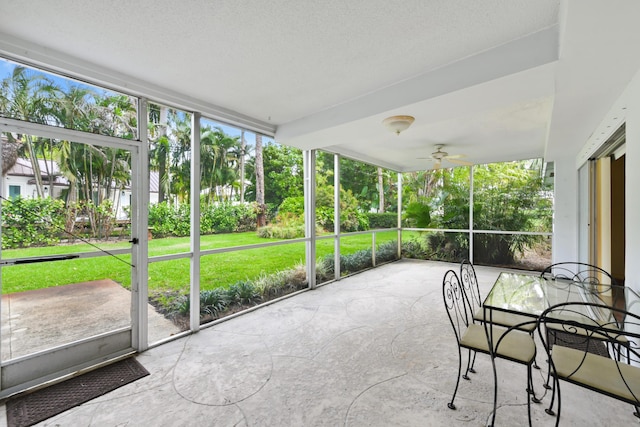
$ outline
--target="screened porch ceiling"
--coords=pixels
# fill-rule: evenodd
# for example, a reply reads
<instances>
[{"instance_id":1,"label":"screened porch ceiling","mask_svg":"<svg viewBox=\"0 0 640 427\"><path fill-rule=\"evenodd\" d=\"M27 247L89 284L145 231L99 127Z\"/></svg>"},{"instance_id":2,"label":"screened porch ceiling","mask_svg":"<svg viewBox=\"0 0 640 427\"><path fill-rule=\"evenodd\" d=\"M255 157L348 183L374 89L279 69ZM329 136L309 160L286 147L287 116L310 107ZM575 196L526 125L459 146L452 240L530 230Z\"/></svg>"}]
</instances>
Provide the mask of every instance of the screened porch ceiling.
<instances>
[{"instance_id":1,"label":"screened porch ceiling","mask_svg":"<svg viewBox=\"0 0 640 427\"><path fill-rule=\"evenodd\" d=\"M481 2L466 0L248 1L224 0L105 2L73 0L4 0L1 4L0 54L14 59L25 60L85 80L183 108L190 109L276 137L276 141L304 149L323 149L399 171L426 170L434 165L426 159L440 143L448 153L466 155L465 160L477 163L544 157L549 161L567 155L575 157L588 141L607 137L624 119L624 100L615 102L640 65L635 46L640 45L640 2L633 0L606 2L594 0L494 0ZM398 137L382 125L383 118L398 114L415 116L415 123Z\"/></svg>"}]
</instances>

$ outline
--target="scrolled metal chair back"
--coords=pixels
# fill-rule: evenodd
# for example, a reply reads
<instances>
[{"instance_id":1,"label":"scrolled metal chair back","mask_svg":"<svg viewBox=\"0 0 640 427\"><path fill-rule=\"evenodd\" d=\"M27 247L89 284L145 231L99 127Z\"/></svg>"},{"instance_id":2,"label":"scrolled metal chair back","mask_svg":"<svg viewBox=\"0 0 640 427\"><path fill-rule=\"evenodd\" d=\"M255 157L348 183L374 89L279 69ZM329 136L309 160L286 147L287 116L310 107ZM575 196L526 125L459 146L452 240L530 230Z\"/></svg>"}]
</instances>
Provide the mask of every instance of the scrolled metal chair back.
<instances>
[{"instance_id":1,"label":"scrolled metal chair back","mask_svg":"<svg viewBox=\"0 0 640 427\"><path fill-rule=\"evenodd\" d=\"M477 277L474 268L470 261L464 260L460 266L460 280L466 296L466 300L469 302L470 313L474 313L482 306L482 302Z\"/></svg>"},{"instance_id":2,"label":"scrolled metal chair back","mask_svg":"<svg viewBox=\"0 0 640 427\"><path fill-rule=\"evenodd\" d=\"M443 280L443 300L451 324L454 330L457 342L459 343L463 332L469 325L471 317L468 311L468 301L460 281L455 271L449 269L445 274Z\"/></svg>"},{"instance_id":3,"label":"scrolled metal chair back","mask_svg":"<svg viewBox=\"0 0 640 427\"><path fill-rule=\"evenodd\" d=\"M596 354L609 360L609 365L615 367L607 371L626 389L626 393L632 397L623 398L613 395L612 397L629 402L637 407L640 403L640 389L637 383L639 372L632 379L629 374L629 366L623 365L633 365L635 369L640 370L640 314L601 304L585 302L567 302L558 304L549 308L542 313L538 321L540 326L538 330L550 363L550 369L556 370L553 345L565 345L583 352L582 356L574 359L574 364L567 372L565 363L565 371L562 375L562 379L580 384L581 370L588 363L590 353ZM620 317L624 318L624 329L621 329L616 321L605 322L594 320L591 313L604 310L612 312L612 318ZM564 337L564 344L552 343L550 335L542 332L546 330L560 331L574 339ZM586 387L611 396L606 389L601 390L587 383ZM599 345L602 350L594 351ZM625 342L624 347L619 344Z\"/></svg>"},{"instance_id":4,"label":"scrolled metal chair back","mask_svg":"<svg viewBox=\"0 0 640 427\"><path fill-rule=\"evenodd\" d=\"M603 269L597 266L585 263L577 262L560 262L548 266L541 272L541 277L554 280L558 279L581 283L592 286L594 292L602 293L610 290L612 286L619 286L616 280L612 277L610 273Z\"/></svg>"}]
</instances>

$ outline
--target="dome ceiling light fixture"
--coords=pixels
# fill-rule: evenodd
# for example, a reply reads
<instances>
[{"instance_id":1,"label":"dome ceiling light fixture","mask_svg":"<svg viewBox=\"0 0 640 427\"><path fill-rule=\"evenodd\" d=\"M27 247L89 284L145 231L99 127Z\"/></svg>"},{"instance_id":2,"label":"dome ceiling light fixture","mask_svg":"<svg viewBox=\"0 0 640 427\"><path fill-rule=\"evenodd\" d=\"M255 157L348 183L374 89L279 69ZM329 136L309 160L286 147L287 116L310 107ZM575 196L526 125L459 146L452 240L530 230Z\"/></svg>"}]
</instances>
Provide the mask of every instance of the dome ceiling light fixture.
<instances>
[{"instance_id":1,"label":"dome ceiling light fixture","mask_svg":"<svg viewBox=\"0 0 640 427\"><path fill-rule=\"evenodd\" d=\"M382 123L392 131L398 135L403 131L409 128L412 123L414 122L415 118L411 116L405 115L398 115L396 116L392 116L384 119Z\"/></svg>"}]
</instances>

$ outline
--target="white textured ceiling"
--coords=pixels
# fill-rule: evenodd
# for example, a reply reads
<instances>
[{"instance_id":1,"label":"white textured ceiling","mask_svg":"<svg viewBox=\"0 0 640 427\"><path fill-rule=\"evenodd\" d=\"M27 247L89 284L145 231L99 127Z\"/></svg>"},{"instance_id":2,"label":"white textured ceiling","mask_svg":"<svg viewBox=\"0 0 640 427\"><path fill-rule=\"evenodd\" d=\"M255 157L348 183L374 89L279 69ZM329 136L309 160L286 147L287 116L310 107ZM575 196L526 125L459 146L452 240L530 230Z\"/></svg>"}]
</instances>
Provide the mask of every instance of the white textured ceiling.
<instances>
[{"instance_id":1,"label":"white textured ceiling","mask_svg":"<svg viewBox=\"0 0 640 427\"><path fill-rule=\"evenodd\" d=\"M466 154L475 163L543 156L557 135L573 139L571 110L579 106L589 121L581 121L580 146L596 127L638 65L638 58L623 58L624 48L610 46L606 32L589 26L595 21L615 25L615 35L637 39L638 31L632 17L638 17L638 2L631 0L613 2L542 0L313 0L193 0L186 2L163 0L98 1L76 0L1 0L0 53L10 57L50 65L69 74L167 100L178 99L226 112L219 117L235 117L265 129L274 129L277 141L303 148L323 148L398 170L412 170L430 167L422 158L432 152L434 143L445 143L449 152ZM589 70L586 78L594 85L581 88L580 67L597 57L608 43L607 57L621 57L623 70ZM399 136L392 135L380 123L391 114L411 114L417 119L411 128ZM590 93L588 105L577 105L582 91Z\"/></svg>"}]
</instances>

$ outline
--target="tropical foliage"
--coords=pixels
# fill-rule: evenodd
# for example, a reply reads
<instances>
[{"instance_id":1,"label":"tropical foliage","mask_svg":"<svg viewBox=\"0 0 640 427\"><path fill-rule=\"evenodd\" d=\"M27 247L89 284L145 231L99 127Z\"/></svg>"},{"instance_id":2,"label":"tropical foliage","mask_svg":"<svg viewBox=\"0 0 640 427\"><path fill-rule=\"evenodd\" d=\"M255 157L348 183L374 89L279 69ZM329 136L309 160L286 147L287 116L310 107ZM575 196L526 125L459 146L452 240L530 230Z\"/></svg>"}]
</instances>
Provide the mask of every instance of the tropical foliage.
<instances>
[{"instance_id":1,"label":"tropical foliage","mask_svg":"<svg viewBox=\"0 0 640 427\"><path fill-rule=\"evenodd\" d=\"M552 212L551 192L545 185L541 172L541 160L499 163L474 166L473 225L474 230L507 232L512 231L547 232L551 230ZM409 175L404 188L406 200L409 200L405 215L414 226L444 229L469 229L469 207L470 169L465 167L417 173ZM540 240L539 236L493 233L479 233L474 235L474 262L489 264L512 264L517 256ZM428 255L441 260L458 261L468 256L469 242L467 233L440 232L424 234Z\"/></svg>"}]
</instances>

